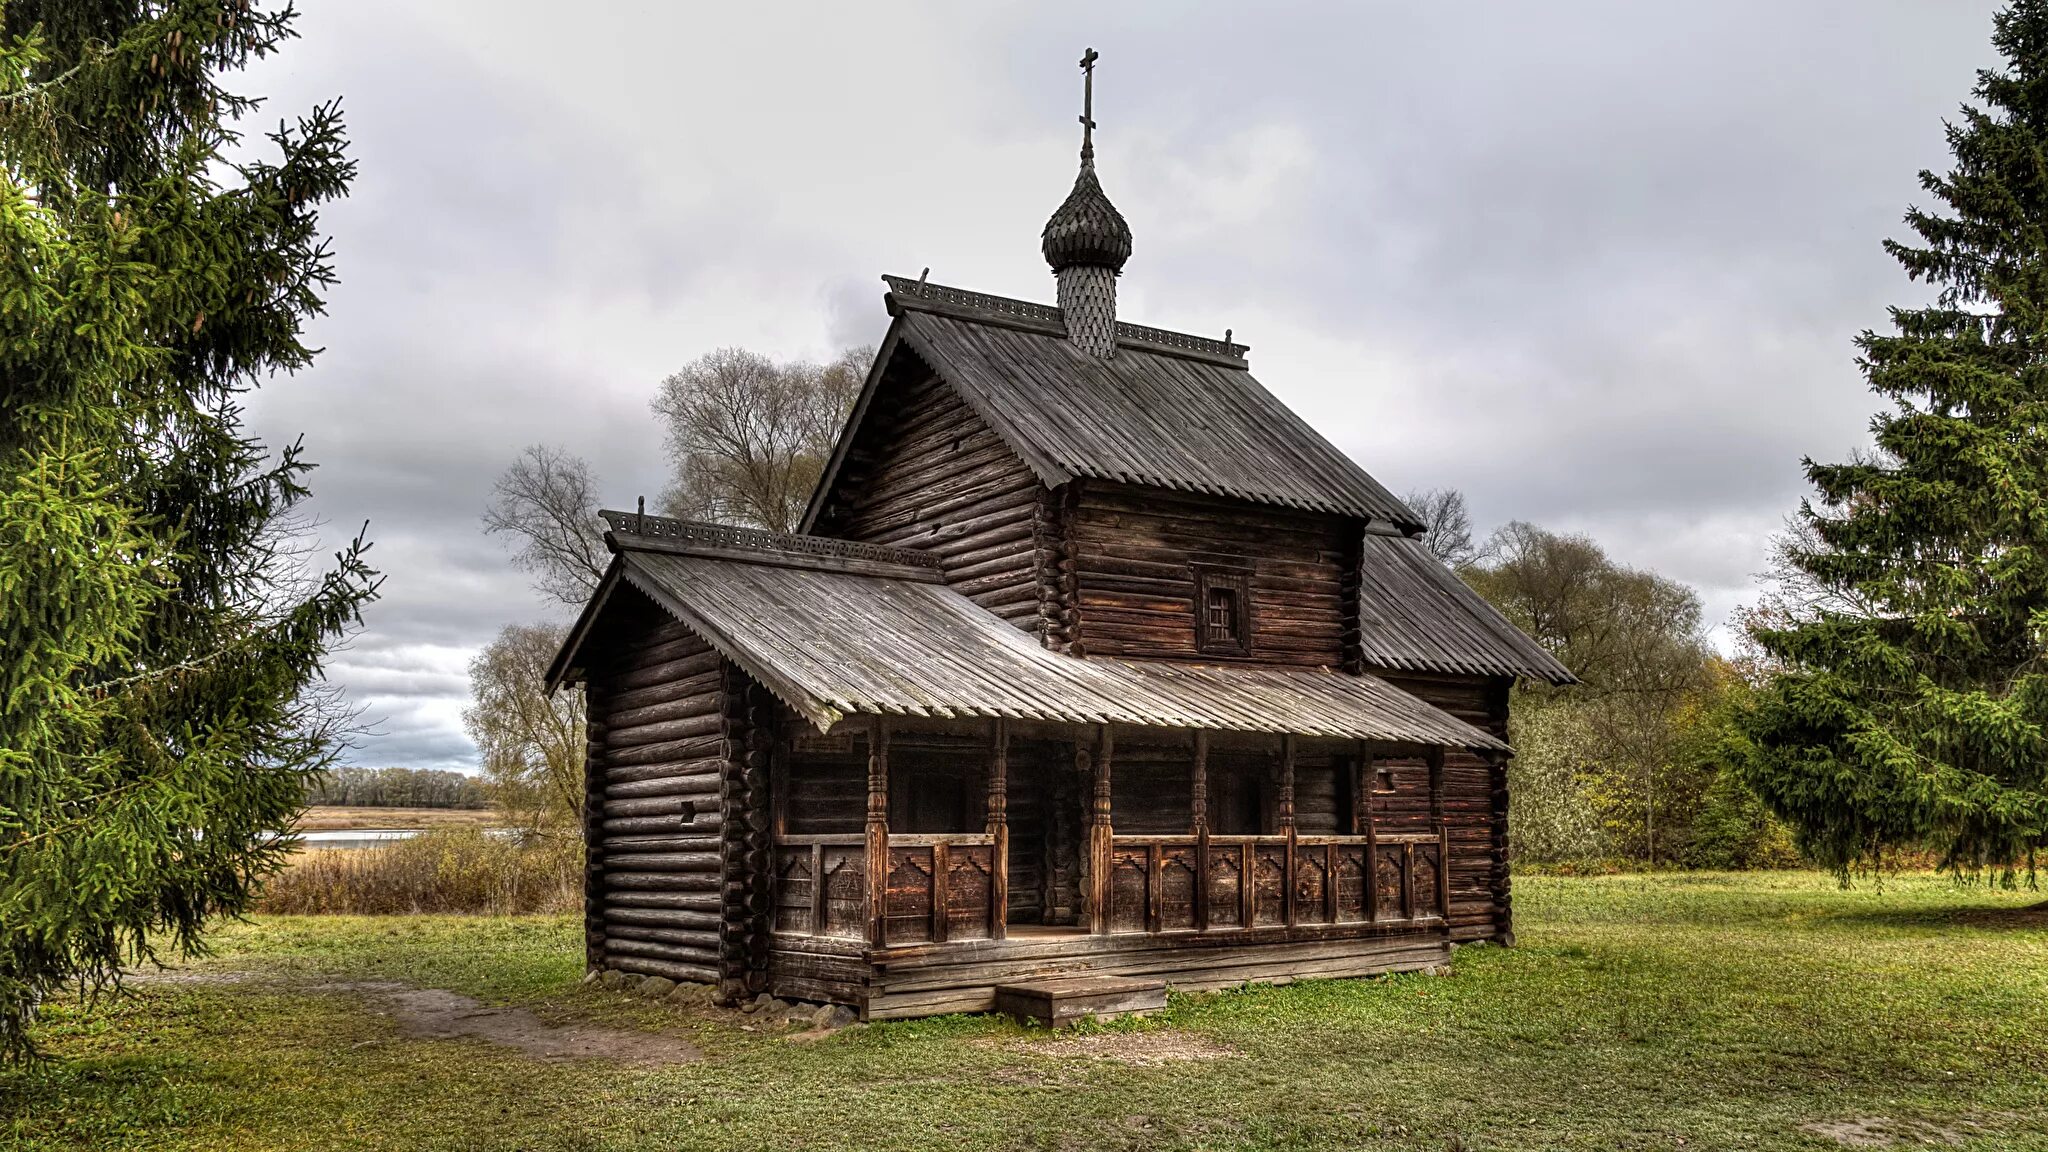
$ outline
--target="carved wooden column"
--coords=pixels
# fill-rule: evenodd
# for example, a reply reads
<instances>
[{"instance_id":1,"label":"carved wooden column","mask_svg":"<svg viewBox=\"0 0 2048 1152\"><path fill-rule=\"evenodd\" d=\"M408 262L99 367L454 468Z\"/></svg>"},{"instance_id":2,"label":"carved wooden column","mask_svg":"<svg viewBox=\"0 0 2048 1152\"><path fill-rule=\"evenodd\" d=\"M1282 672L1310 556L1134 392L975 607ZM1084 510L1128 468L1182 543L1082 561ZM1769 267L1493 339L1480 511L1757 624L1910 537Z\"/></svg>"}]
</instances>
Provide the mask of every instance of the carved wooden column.
<instances>
[{"instance_id":1,"label":"carved wooden column","mask_svg":"<svg viewBox=\"0 0 2048 1152\"><path fill-rule=\"evenodd\" d=\"M1278 808L1278 829L1285 838L1283 888L1284 922L1291 927L1296 923L1296 840L1295 781L1296 737L1291 733L1282 736Z\"/></svg>"},{"instance_id":2,"label":"carved wooden column","mask_svg":"<svg viewBox=\"0 0 2048 1152\"><path fill-rule=\"evenodd\" d=\"M987 828L992 840L991 862L989 935L994 941L1006 938L1008 887L1007 861L1009 840L1007 817L1007 777L1009 734L1006 718L998 717L992 721L992 743L987 796Z\"/></svg>"},{"instance_id":3,"label":"carved wooden column","mask_svg":"<svg viewBox=\"0 0 2048 1152\"><path fill-rule=\"evenodd\" d=\"M1209 929L1210 912L1209 905L1210 870L1208 804L1208 767L1209 735L1207 730L1194 730L1192 739L1191 792L1191 834L1196 837L1196 868L1194 890L1194 925L1199 932Z\"/></svg>"},{"instance_id":4,"label":"carved wooden column","mask_svg":"<svg viewBox=\"0 0 2048 1152\"><path fill-rule=\"evenodd\" d=\"M1289 734L1282 737L1279 787L1278 794L1277 821L1279 833L1291 837L1294 833L1296 824L1295 803L1295 780L1296 736Z\"/></svg>"},{"instance_id":5,"label":"carved wooden column","mask_svg":"<svg viewBox=\"0 0 2048 1152\"><path fill-rule=\"evenodd\" d=\"M1088 856L1089 861L1087 906L1090 931L1095 934L1107 934L1110 930L1111 871L1113 856L1113 830L1111 820L1111 767L1113 756L1113 734L1110 724L1097 725L1096 741L1092 759L1093 785L1089 818Z\"/></svg>"},{"instance_id":6,"label":"carved wooden column","mask_svg":"<svg viewBox=\"0 0 2048 1152\"><path fill-rule=\"evenodd\" d=\"M1367 778L1370 758L1369 747L1364 741L1357 741L1348 762L1347 786L1350 818L1349 826L1343 830L1349 835L1363 835L1366 823L1370 820L1368 782Z\"/></svg>"},{"instance_id":7,"label":"carved wooden column","mask_svg":"<svg viewBox=\"0 0 2048 1152\"><path fill-rule=\"evenodd\" d=\"M889 873L888 828L887 822L889 790L888 763L889 728L885 717L871 717L868 738L867 805L865 851L867 890L868 938L871 946L881 947L886 944L887 888Z\"/></svg>"}]
</instances>

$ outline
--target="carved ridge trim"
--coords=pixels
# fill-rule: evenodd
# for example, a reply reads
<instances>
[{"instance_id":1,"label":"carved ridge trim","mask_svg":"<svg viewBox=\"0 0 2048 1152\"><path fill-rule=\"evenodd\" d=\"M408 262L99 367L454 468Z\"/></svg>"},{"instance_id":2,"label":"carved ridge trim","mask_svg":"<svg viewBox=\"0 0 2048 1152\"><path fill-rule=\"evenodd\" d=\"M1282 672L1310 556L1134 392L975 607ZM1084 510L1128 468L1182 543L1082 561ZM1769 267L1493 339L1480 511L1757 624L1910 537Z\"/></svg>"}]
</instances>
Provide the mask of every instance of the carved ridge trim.
<instances>
[{"instance_id":1,"label":"carved ridge trim","mask_svg":"<svg viewBox=\"0 0 2048 1152\"><path fill-rule=\"evenodd\" d=\"M940 566L938 558L929 552L814 536L768 532L763 530L605 509L599 513L614 533L624 536L684 541L719 547L868 560L937 570Z\"/></svg>"},{"instance_id":2,"label":"carved ridge trim","mask_svg":"<svg viewBox=\"0 0 2048 1152\"><path fill-rule=\"evenodd\" d=\"M1066 332L1064 315L1058 307L893 276L885 275L883 279L892 293L902 299L927 302L1051 326L1061 333ZM1250 350L1248 345L1119 321L1114 325L1117 340L1239 360Z\"/></svg>"}]
</instances>

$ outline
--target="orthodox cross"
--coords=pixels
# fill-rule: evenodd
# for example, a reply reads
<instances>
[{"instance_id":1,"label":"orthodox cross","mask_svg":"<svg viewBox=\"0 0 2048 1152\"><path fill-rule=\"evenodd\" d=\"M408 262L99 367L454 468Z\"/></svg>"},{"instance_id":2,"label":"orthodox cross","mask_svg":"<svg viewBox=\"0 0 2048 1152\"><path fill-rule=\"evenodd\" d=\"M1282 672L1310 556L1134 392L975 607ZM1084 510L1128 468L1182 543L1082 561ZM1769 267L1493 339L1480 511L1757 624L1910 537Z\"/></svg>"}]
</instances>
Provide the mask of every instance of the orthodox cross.
<instances>
[{"instance_id":1,"label":"orthodox cross","mask_svg":"<svg viewBox=\"0 0 2048 1152\"><path fill-rule=\"evenodd\" d=\"M1095 126L1092 116L1092 82L1094 66L1100 54L1091 47L1086 49L1079 63L1080 68L1084 71L1084 111L1079 119L1084 127L1084 140L1081 152L1082 161L1092 161L1094 155L1092 143L1092 131Z\"/></svg>"}]
</instances>

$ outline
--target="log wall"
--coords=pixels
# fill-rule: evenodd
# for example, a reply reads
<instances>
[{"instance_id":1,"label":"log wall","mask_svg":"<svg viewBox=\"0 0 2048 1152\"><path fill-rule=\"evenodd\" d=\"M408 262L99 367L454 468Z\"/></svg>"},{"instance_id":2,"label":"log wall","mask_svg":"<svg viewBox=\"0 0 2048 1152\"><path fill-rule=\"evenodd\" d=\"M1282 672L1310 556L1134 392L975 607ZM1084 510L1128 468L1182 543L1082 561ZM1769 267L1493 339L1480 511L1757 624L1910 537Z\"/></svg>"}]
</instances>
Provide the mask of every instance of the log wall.
<instances>
[{"instance_id":1,"label":"log wall","mask_svg":"<svg viewBox=\"0 0 2048 1152\"><path fill-rule=\"evenodd\" d=\"M796 748L788 755L783 775L784 793L779 802L783 807L783 830L789 833L808 835L861 833L865 824L866 788L866 754L864 748L848 738L843 747Z\"/></svg>"},{"instance_id":2,"label":"log wall","mask_svg":"<svg viewBox=\"0 0 2048 1152\"><path fill-rule=\"evenodd\" d=\"M1508 795L1505 766L1461 750L1449 750L1444 757L1444 807L1451 844L1451 903L1448 917L1453 941L1491 940L1504 944L1513 944L1511 888L1507 856ZM1502 739L1507 739L1509 679L1383 672L1378 674L1398 687ZM1391 821L1413 820L1413 800L1385 804ZM1396 776L1411 780L1419 770L1426 781L1426 767L1411 761Z\"/></svg>"},{"instance_id":3,"label":"log wall","mask_svg":"<svg viewBox=\"0 0 2048 1152\"><path fill-rule=\"evenodd\" d=\"M991 612L1030 631L1039 628L1040 593L1036 546L1042 487L1027 466L957 394L908 353L900 353L874 395L814 529L819 535L931 551L939 557L947 583Z\"/></svg>"},{"instance_id":4,"label":"log wall","mask_svg":"<svg viewBox=\"0 0 2048 1152\"><path fill-rule=\"evenodd\" d=\"M721 1002L732 1003L765 990L768 983L768 952L774 887L769 779L778 749L780 706L767 691L728 662L721 663L723 736L719 802L723 814L721 857L718 992Z\"/></svg>"},{"instance_id":5,"label":"log wall","mask_svg":"<svg viewBox=\"0 0 2048 1152\"><path fill-rule=\"evenodd\" d=\"M1077 480L1064 527L1075 575L1078 614L1077 643L1086 654L1142 658L1337 666L1343 657L1347 563L1358 524L1352 519L1169 490ZM1194 565L1207 562L1249 565L1252 633L1248 655L1205 654L1196 647Z\"/></svg>"},{"instance_id":6,"label":"log wall","mask_svg":"<svg viewBox=\"0 0 2048 1152\"><path fill-rule=\"evenodd\" d=\"M607 613L602 643L587 650L604 652L604 661L590 669L586 686L588 709L586 938L589 965L702 983L717 980L725 909L723 892L726 773L729 765L727 672L719 655L636 593L621 590Z\"/></svg>"}]
</instances>

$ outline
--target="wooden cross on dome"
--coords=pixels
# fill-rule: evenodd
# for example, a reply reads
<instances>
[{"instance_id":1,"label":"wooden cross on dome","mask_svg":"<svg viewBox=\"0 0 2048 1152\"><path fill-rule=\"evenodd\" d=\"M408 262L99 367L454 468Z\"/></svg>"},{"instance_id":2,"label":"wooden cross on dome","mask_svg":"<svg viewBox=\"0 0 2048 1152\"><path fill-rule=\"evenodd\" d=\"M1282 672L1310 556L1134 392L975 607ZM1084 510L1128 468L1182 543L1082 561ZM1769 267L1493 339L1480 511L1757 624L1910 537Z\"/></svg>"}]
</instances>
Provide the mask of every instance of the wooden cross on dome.
<instances>
[{"instance_id":1,"label":"wooden cross on dome","mask_svg":"<svg viewBox=\"0 0 2048 1152\"><path fill-rule=\"evenodd\" d=\"M1099 57L1099 53L1091 47L1086 49L1079 63L1080 68L1084 71L1084 110L1079 119L1084 127L1084 140L1081 152L1082 161L1092 161L1094 155L1092 143L1092 131L1095 126L1092 116L1092 80L1095 63Z\"/></svg>"}]
</instances>

